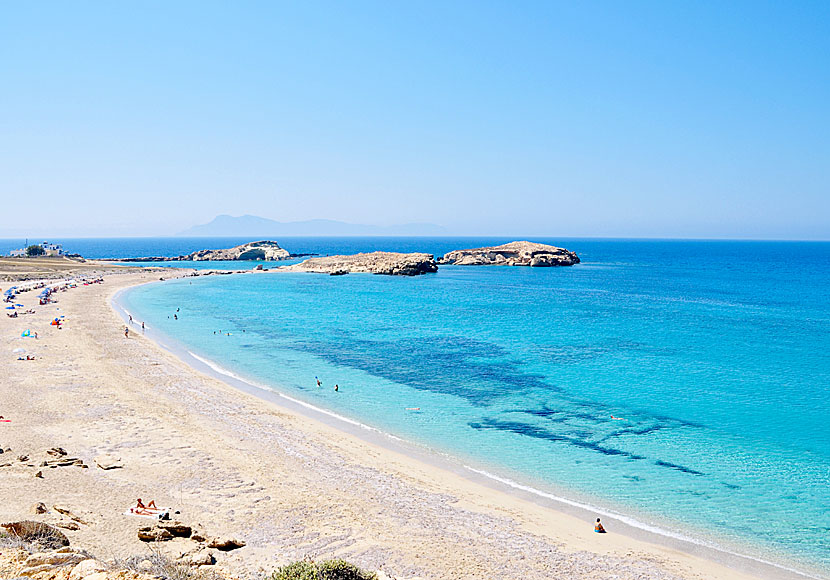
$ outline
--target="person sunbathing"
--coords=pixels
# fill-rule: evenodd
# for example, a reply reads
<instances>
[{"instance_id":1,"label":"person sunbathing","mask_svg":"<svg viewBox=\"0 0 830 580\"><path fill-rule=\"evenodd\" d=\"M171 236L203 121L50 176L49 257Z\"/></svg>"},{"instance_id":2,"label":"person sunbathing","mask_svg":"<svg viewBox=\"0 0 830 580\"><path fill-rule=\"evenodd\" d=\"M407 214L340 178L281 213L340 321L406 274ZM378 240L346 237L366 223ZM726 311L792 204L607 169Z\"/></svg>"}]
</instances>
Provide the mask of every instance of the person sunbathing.
<instances>
[{"instance_id":1,"label":"person sunbathing","mask_svg":"<svg viewBox=\"0 0 830 580\"><path fill-rule=\"evenodd\" d=\"M163 510L158 508L152 499L146 506L139 497L136 502L136 506L130 508L129 512L134 515L141 516L160 516Z\"/></svg>"},{"instance_id":2,"label":"person sunbathing","mask_svg":"<svg viewBox=\"0 0 830 580\"><path fill-rule=\"evenodd\" d=\"M144 504L140 498L138 498L136 508L143 509L158 509L154 501L155 500L151 500L147 505L144 505Z\"/></svg>"}]
</instances>

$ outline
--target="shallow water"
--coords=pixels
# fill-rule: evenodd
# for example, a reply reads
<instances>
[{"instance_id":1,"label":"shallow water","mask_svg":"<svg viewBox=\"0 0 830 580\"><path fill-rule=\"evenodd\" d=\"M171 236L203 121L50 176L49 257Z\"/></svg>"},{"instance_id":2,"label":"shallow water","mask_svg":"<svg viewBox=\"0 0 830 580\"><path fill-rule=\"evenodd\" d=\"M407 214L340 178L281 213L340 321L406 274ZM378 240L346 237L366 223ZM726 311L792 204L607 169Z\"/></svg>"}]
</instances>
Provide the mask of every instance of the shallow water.
<instances>
[{"instance_id":1,"label":"shallow water","mask_svg":"<svg viewBox=\"0 0 830 580\"><path fill-rule=\"evenodd\" d=\"M140 320L234 373L456 457L477 468L596 505L636 515L637 519L772 559L795 560L824 569L830 568L827 515L830 507L830 398L830 243L559 240L582 257L584 263L573 268L442 267L437 274L413 278L287 274L198 278L139 287L127 293L122 302ZM501 240L297 240L290 251L349 252L375 249L443 251Z\"/></svg>"}]
</instances>

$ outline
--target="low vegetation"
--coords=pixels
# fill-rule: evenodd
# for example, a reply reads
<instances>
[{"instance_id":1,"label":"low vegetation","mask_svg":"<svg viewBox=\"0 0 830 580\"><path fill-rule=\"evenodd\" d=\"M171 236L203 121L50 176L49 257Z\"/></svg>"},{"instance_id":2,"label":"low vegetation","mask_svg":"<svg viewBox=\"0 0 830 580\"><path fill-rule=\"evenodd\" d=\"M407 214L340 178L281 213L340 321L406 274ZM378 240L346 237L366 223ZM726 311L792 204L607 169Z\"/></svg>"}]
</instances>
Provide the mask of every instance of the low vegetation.
<instances>
[{"instance_id":1,"label":"low vegetation","mask_svg":"<svg viewBox=\"0 0 830 580\"><path fill-rule=\"evenodd\" d=\"M152 546L148 546L150 554L134 556L124 559L116 559L112 565L112 569L123 569L148 574L162 580L221 580L212 570L195 567L185 563L177 562L168 557Z\"/></svg>"},{"instance_id":2,"label":"low vegetation","mask_svg":"<svg viewBox=\"0 0 830 580\"><path fill-rule=\"evenodd\" d=\"M271 580L378 580L375 573L365 571L343 560L335 559L321 562L307 560L295 562L277 569L272 576Z\"/></svg>"}]
</instances>

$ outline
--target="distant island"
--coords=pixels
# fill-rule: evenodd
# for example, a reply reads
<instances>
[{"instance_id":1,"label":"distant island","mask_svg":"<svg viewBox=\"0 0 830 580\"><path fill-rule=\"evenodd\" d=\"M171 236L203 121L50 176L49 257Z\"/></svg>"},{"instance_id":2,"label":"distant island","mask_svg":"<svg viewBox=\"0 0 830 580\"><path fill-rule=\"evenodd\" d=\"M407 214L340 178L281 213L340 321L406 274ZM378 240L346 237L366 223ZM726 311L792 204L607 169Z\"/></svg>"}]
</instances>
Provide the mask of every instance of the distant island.
<instances>
[{"instance_id":1,"label":"distant island","mask_svg":"<svg viewBox=\"0 0 830 580\"><path fill-rule=\"evenodd\" d=\"M574 252L554 246L526 241L515 241L503 245L451 251L436 261L434 255L426 253L375 252L310 258L298 264L279 267L281 271L322 273L334 275L353 273L365 273L410 276L436 272L439 265L499 265L540 267L569 266L579 263L580 259ZM210 261L277 261L308 256L313 254L291 254L273 240L260 240L225 249L204 249L185 255L170 257L159 256L112 259L106 261L135 262Z\"/></svg>"},{"instance_id":2,"label":"distant island","mask_svg":"<svg viewBox=\"0 0 830 580\"><path fill-rule=\"evenodd\" d=\"M570 266L581 262L576 253L555 246L525 241L515 241L498 246L453 251L446 254L438 260L438 264L459 265L498 265L539 267Z\"/></svg>"},{"instance_id":3,"label":"distant island","mask_svg":"<svg viewBox=\"0 0 830 580\"><path fill-rule=\"evenodd\" d=\"M305 254L295 255L280 247L276 241L262 240L244 244L227 249L207 249L194 252L190 254L173 257L143 257L118 259L113 261L130 262L155 262L178 261L250 261L254 260L273 261L285 260L294 257L299 257L309 255Z\"/></svg>"},{"instance_id":4,"label":"distant island","mask_svg":"<svg viewBox=\"0 0 830 580\"><path fill-rule=\"evenodd\" d=\"M266 218L250 215L237 216L219 215L208 223L194 226L177 234L178 236L201 237L209 237L234 236L238 237L255 236L260 237L299 236L438 236L448 234L443 226L427 223L414 223L390 226L384 226L353 224L332 220L322 219L288 222L281 222Z\"/></svg>"},{"instance_id":5,"label":"distant island","mask_svg":"<svg viewBox=\"0 0 830 580\"><path fill-rule=\"evenodd\" d=\"M311 258L298 264L279 267L280 271L307 272L324 273L332 275L341 275L351 273L369 273L373 274L413 276L437 271L438 267L432 254L422 253L407 253L385 252L378 251L370 253L362 253L351 255L340 255Z\"/></svg>"}]
</instances>

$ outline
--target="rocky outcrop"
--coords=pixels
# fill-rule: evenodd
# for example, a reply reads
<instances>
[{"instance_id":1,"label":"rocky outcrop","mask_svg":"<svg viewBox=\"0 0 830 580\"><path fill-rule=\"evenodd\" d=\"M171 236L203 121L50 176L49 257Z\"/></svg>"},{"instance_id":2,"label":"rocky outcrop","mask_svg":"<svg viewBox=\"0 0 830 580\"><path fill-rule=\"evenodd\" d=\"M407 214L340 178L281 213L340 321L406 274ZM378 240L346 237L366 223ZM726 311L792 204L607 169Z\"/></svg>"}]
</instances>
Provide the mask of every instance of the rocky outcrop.
<instances>
[{"instance_id":1,"label":"rocky outcrop","mask_svg":"<svg viewBox=\"0 0 830 580\"><path fill-rule=\"evenodd\" d=\"M257 241L223 250L203 250L192 253L186 257L187 260L198 261L203 261L207 260L212 261L220 260L225 261L250 260L261 260L272 261L288 259L290 257L290 253L279 246L276 241Z\"/></svg>"},{"instance_id":2,"label":"rocky outcrop","mask_svg":"<svg viewBox=\"0 0 830 580\"><path fill-rule=\"evenodd\" d=\"M288 259L294 257L286 250L281 248L276 241L263 240L248 243L227 249L207 249L194 252L190 254L173 257L152 257L128 258L117 260L124 262L151 262L174 261L241 261L254 260L275 261Z\"/></svg>"},{"instance_id":3,"label":"rocky outcrop","mask_svg":"<svg viewBox=\"0 0 830 580\"><path fill-rule=\"evenodd\" d=\"M580 259L575 253L565 249L549 245L525 241L517 241L497 246L453 251L446 254L438 260L438 264L467 265L499 265L540 267L563 266L569 266L579 263Z\"/></svg>"},{"instance_id":4,"label":"rocky outcrop","mask_svg":"<svg viewBox=\"0 0 830 580\"><path fill-rule=\"evenodd\" d=\"M295 265L281 267L280 270L287 271L324 273L332 275L340 275L350 273L368 273L375 274L413 276L437 271L437 265L433 255L424 253L371 252L352 255L340 255L312 258Z\"/></svg>"}]
</instances>

